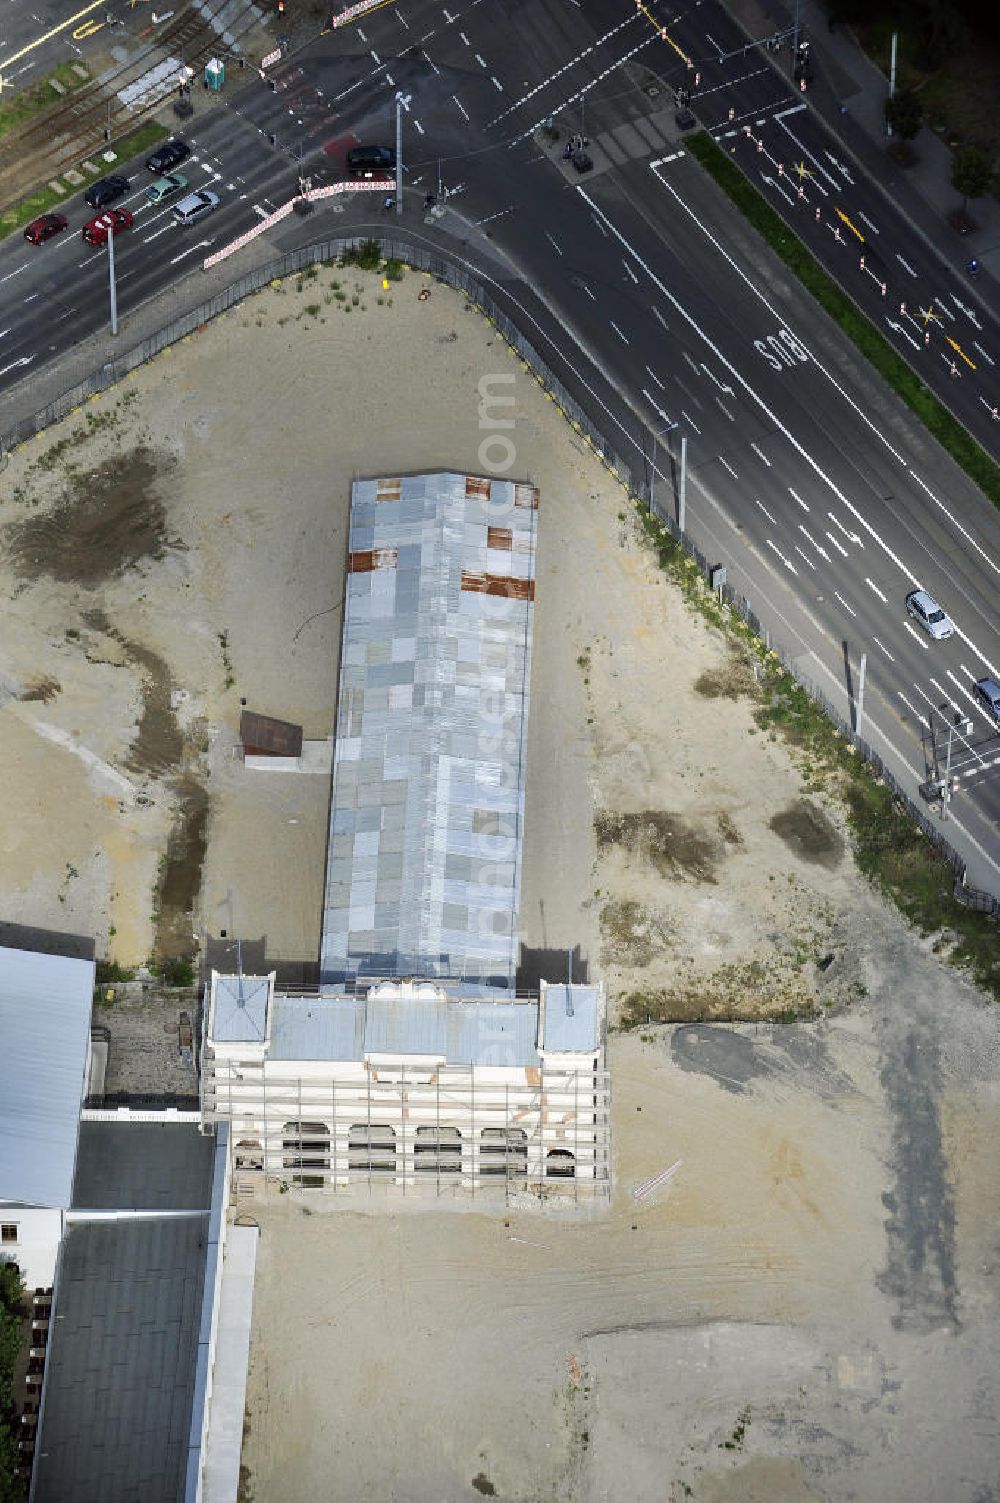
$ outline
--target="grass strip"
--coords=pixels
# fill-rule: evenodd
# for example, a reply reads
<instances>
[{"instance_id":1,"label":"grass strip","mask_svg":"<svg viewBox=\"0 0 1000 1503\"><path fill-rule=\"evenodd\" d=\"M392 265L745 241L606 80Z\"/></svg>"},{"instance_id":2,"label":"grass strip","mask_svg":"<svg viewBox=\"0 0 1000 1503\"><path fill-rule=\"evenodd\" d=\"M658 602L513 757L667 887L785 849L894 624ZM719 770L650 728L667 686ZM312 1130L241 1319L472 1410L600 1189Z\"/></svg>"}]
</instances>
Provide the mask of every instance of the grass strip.
<instances>
[{"instance_id":1,"label":"grass strip","mask_svg":"<svg viewBox=\"0 0 1000 1503\"><path fill-rule=\"evenodd\" d=\"M1000 507L1000 468L920 379L824 269L714 139L707 132L699 132L686 140L687 148L730 199L896 393L996 507Z\"/></svg>"},{"instance_id":2,"label":"grass strip","mask_svg":"<svg viewBox=\"0 0 1000 1503\"><path fill-rule=\"evenodd\" d=\"M80 190L79 186L68 187L62 193L45 185L4 212L0 219L0 240L43 213L61 207ZM102 169L111 171L122 162L146 152L169 134L168 128L155 121L148 121L117 143L101 151L114 150L115 162L102 161ZM93 174L86 174L81 164L77 170L92 179Z\"/></svg>"},{"instance_id":3,"label":"grass strip","mask_svg":"<svg viewBox=\"0 0 1000 1503\"><path fill-rule=\"evenodd\" d=\"M758 729L786 743L803 775L807 791L835 798L844 808L857 866L924 935L936 935L935 952L969 973L977 985L1000 1002L1000 926L991 915L966 907L954 898L955 873L949 861L913 819L906 806L874 773L811 697L736 612L719 601L694 561L655 516L639 503L637 514L662 570L681 591L688 605L728 641L734 662L725 695L752 699Z\"/></svg>"},{"instance_id":4,"label":"grass strip","mask_svg":"<svg viewBox=\"0 0 1000 1503\"><path fill-rule=\"evenodd\" d=\"M67 62L60 65L44 78L36 81L5 102L0 102L0 139L33 115L53 106L63 97L89 82L89 74L82 77L75 71L76 64Z\"/></svg>"}]
</instances>

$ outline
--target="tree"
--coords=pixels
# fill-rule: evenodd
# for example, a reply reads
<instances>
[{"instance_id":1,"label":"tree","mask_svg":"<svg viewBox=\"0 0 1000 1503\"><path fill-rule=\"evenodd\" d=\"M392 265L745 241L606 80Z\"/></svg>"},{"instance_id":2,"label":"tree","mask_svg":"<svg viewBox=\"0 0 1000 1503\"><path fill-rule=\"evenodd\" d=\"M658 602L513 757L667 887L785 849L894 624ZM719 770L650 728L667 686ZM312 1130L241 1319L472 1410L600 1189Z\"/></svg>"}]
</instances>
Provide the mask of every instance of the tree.
<instances>
[{"instance_id":1,"label":"tree","mask_svg":"<svg viewBox=\"0 0 1000 1503\"><path fill-rule=\"evenodd\" d=\"M923 122L923 107L915 91L907 89L899 92L885 102L884 110L886 121L893 134L903 141L910 141L918 134Z\"/></svg>"},{"instance_id":2,"label":"tree","mask_svg":"<svg viewBox=\"0 0 1000 1503\"><path fill-rule=\"evenodd\" d=\"M983 149L975 145L968 145L958 148L954 154L951 181L954 188L962 197L963 203L962 208L964 214L969 199L983 196L989 189L992 183L994 170L991 158Z\"/></svg>"}]
</instances>

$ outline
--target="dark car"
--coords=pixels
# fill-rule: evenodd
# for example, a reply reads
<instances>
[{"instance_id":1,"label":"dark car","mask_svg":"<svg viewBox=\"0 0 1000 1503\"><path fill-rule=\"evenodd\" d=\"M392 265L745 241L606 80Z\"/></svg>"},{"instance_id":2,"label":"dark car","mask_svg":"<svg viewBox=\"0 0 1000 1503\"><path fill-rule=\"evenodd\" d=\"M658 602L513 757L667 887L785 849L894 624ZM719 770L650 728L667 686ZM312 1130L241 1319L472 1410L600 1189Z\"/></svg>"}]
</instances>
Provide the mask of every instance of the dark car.
<instances>
[{"instance_id":1,"label":"dark car","mask_svg":"<svg viewBox=\"0 0 1000 1503\"><path fill-rule=\"evenodd\" d=\"M677 110L675 114L675 123L680 130L686 132L697 127L697 123L696 117L688 108L684 107Z\"/></svg>"},{"instance_id":2,"label":"dark car","mask_svg":"<svg viewBox=\"0 0 1000 1503\"><path fill-rule=\"evenodd\" d=\"M147 170L157 176L171 172L173 168L186 159L191 153L191 147L181 139L172 139L159 148L144 162Z\"/></svg>"},{"instance_id":3,"label":"dark car","mask_svg":"<svg viewBox=\"0 0 1000 1503\"><path fill-rule=\"evenodd\" d=\"M87 204L96 209L101 209L124 195L128 190L130 185L128 179L121 175L111 175L94 183L86 192L84 196Z\"/></svg>"},{"instance_id":4,"label":"dark car","mask_svg":"<svg viewBox=\"0 0 1000 1503\"><path fill-rule=\"evenodd\" d=\"M997 726L1000 727L1000 686L991 677L984 677L975 683L974 692L982 707Z\"/></svg>"},{"instance_id":5,"label":"dark car","mask_svg":"<svg viewBox=\"0 0 1000 1503\"><path fill-rule=\"evenodd\" d=\"M351 177L369 179L391 175L395 171L396 163L395 150L383 147L357 147L350 150L347 155L347 170Z\"/></svg>"},{"instance_id":6,"label":"dark car","mask_svg":"<svg viewBox=\"0 0 1000 1503\"><path fill-rule=\"evenodd\" d=\"M47 213L38 217L27 225L24 231L24 238L31 243L37 245L44 242L67 227L68 222L67 217L59 213Z\"/></svg>"}]
</instances>

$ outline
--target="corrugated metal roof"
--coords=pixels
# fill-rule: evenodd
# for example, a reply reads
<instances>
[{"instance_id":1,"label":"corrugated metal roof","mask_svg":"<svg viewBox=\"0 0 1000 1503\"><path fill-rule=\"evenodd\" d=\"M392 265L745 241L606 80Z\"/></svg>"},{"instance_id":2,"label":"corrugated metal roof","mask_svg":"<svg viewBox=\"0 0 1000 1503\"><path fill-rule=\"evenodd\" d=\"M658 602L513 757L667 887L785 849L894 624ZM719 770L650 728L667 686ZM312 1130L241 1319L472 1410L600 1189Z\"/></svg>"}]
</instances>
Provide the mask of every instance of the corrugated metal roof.
<instances>
[{"instance_id":1,"label":"corrugated metal roof","mask_svg":"<svg viewBox=\"0 0 1000 1503\"><path fill-rule=\"evenodd\" d=\"M267 977L228 975L217 975L215 981L212 1032L213 1039L222 1043L245 1042L262 1043L266 1037L269 982Z\"/></svg>"},{"instance_id":2,"label":"corrugated metal roof","mask_svg":"<svg viewBox=\"0 0 1000 1503\"><path fill-rule=\"evenodd\" d=\"M368 995L364 1039L364 1055L393 1055L429 1057L440 1060L446 1058L447 1021L448 1001L441 993L426 995L400 995L397 988L387 987ZM430 987L422 989L427 993L432 991Z\"/></svg>"},{"instance_id":3,"label":"corrugated metal roof","mask_svg":"<svg viewBox=\"0 0 1000 1503\"><path fill-rule=\"evenodd\" d=\"M91 961L6 948L0 950L0 1017L3 1021L3 1047L0 1051L0 1198L20 1203L66 1208L71 1201L80 1112L87 1070L95 964Z\"/></svg>"},{"instance_id":4,"label":"corrugated metal roof","mask_svg":"<svg viewBox=\"0 0 1000 1503\"><path fill-rule=\"evenodd\" d=\"M542 982L543 1015L543 1034L539 1044L547 1052L572 1052L593 1053L600 1047L603 1006L603 989L600 985L592 986L556 984L547 984Z\"/></svg>"},{"instance_id":5,"label":"corrugated metal roof","mask_svg":"<svg viewBox=\"0 0 1000 1503\"><path fill-rule=\"evenodd\" d=\"M332 999L277 995L274 999L268 1060L303 1060L358 1061L362 1058L362 1044L364 1035L365 1003L363 998L336 997Z\"/></svg>"},{"instance_id":6,"label":"corrugated metal roof","mask_svg":"<svg viewBox=\"0 0 1000 1503\"><path fill-rule=\"evenodd\" d=\"M536 1045L539 1012L538 1003L479 1001L449 1002L447 1016L447 1059L449 1064L473 1064L483 1067L518 1068L539 1067L540 1061Z\"/></svg>"},{"instance_id":7,"label":"corrugated metal roof","mask_svg":"<svg viewBox=\"0 0 1000 1503\"><path fill-rule=\"evenodd\" d=\"M531 487L453 473L356 482L353 488L341 668L321 958L322 980L339 986L360 977L409 975L466 980L480 988L513 989L516 965L523 809L523 758L528 715L537 492Z\"/></svg>"}]
</instances>

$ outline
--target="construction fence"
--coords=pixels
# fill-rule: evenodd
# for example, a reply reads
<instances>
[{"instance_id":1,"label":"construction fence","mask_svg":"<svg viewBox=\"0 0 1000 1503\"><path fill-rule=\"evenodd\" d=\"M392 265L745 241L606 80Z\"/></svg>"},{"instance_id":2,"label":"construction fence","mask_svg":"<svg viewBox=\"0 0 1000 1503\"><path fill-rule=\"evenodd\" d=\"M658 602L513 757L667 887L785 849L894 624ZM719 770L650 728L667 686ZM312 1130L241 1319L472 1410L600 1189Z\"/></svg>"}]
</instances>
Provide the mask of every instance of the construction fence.
<instances>
[{"instance_id":1,"label":"construction fence","mask_svg":"<svg viewBox=\"0 0 1000 1503\"><path fill-rule=\"evenodd\" d=\"M0 438L0 455L67 416L94 395L109 389L161 352L205 327L213 319L273 282L334 261L369 239L377 239L383 258L401 262L465 294L479 308L617 480L650 511L695 562L707 582L713 573L709 562L653 494L650 476L636 475L513 321L470 268L452 261L442 252L389 236L354 236L327 239L297 248L248 273L89 374L85 379L17 424ZM965 862L938 827L901 784L874 749L852 727L822 691L805 674L739 592L724 582L719 589L720 599L747 624L907 809L915 822L955 870L954 897L965 905L1000 917L1000 900L990 893L965 886Z\"/></svg>"}]
</instances>

